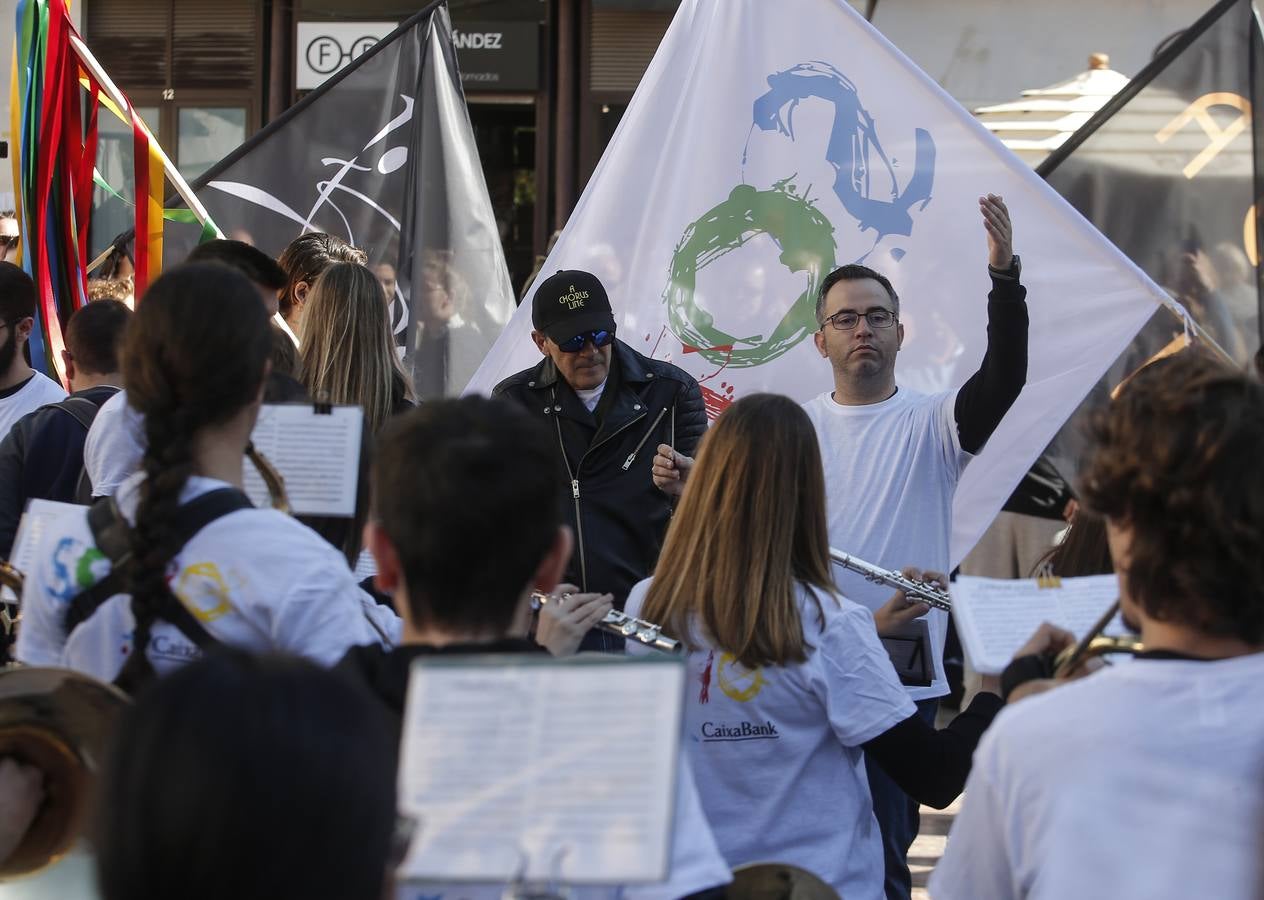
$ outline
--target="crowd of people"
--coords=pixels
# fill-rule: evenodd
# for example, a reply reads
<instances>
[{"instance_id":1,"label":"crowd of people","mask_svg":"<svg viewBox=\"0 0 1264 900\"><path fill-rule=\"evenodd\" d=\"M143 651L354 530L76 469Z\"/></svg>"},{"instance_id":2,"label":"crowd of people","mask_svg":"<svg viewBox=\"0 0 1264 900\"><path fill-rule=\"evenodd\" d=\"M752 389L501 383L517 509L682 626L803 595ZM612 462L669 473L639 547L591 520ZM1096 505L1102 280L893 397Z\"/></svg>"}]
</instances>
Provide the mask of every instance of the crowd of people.
<instances>
[{"instance_id":1,"label":"crowd of people","mask_svg":"<svg viewBox=\"0 0 1264 900\"><path fill-rule=\"evenodd\" d=\"M966 790L963 809L931 886L935 898L1258 897L1264 885L1256 851L1264 822L1264 722L1250 700L1264 657L1264 483L1254 463L1264 449L1264 384L1192 348L1148 366L1095 420L1095 445L1069 532L1045 562L1061 576L1117 572L1122 615L1145 646L1134 664L1050 675L1049 660L1076 644L1072 634L1045 624L944 728L946 612L832 565L832 547L921 581L948 584L952 499L961 474L1000 424L1026 382L1028 312L1009 212L1001 197L979 198L990 280L987 355L961 389L927 397L897 385L901 298L881 272L846 264L823 280L816 307L822 391L805 405L774 394L741 396L709 426L699 385L678 366L642 355L621 340L611 299L593 273L565 270L540 279L529 302L540 362L479 397L418 401L391 332L396 273L367 269L364 253L326 234L303 234L276 260L237 240L210 241L155 280L132 310L115 299L92 300L69 319L61 364L72 393L31 368L24 350L35 321L35 286L17 266L0 261L0 555L9 556L22 510L34 498L82 505L42 533L25 578L13 657L22 666L64 667L119 686L136 701L117 723L88 834L102 898L342 898L499 896L498 885L402 884L394 875L418 823L399 818L395 782L411 664L423 657L656 653L597 627L613 608L656 624L682 644L687 680L666 879L576 893L661 899L726 896L740 867L772 860L812 872L846 900L907 900L919 803L945 807ZM247 446L264 402L355 404L365 412L358 505L353 517L307 519L252 505L243 492ZM20 845L51 790L37 764L0 746L0 863ZM922 678L892 664L891 641L916 642L930 664ZM360 584L352 571L371 557L376 575Z\"/></svg>"}]
</instances>

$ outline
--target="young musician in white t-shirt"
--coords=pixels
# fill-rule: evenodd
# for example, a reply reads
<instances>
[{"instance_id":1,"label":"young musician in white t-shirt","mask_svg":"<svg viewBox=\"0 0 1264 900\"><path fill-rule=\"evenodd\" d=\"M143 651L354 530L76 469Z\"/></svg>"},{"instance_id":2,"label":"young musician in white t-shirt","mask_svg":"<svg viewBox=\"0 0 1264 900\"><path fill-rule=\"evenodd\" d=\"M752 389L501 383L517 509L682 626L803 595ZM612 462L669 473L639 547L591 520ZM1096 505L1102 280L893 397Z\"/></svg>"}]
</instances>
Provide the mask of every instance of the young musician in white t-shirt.
<instances>
[{"instance_id":1,"label":"young musician in white t-shirt","mask_svg":"<svg viewBox=\"0 0 1264 900\"><path fill-rule=\"evenodd\" d=\"M929 886L936 900L1094 898L1258 900L1264 890L1264 706L1258 700L1264 669L1264 386L1219 362L1187 351L1143 369L1095 424L1096 445L1085 474L1083 501L1106 518L1124 620L1138 631L1145 650L1131 663L1114 666L1007 708L978 747L963 806Z\"/></svg>"},{"instance_id":2,"label":"young musician in white t-shirt","mask_svg":"<svg viewBox=\"0 0 1264 900\"><path fill-rule=\"evenodd\" d=\"M84 466L95 497L113 496L126 478L139 471L145 448L145 425L143 417L127 400L126 391L120 391L101 406L89 430L84 447ZM239 241L221 239L199 244L190 254L186 262L217 263L234 268L250 279L269 314L274 316L278 309L278 293L286 284L286 274L275 261L257 248ZM278 381L293 382L288 376L273 372L269 375L268 402L284 402L273 397L280 394Z\"/></svg>"},{"instance_id":3,"label":"young musician in white t-shirt","mask_svg":"<svg viewBox=\"0 0 1264 900\"><path fill-rule=\"evenodd\" d=\"M116 497L119 529L93 531L87 509L45 531L25 584L16 657L29 665L64 665L133 690L156 672L160 674L195 657L216 642L250 650L286 651L331 666L350 646L388 639L399 622L360 591L342 556L314 532L279 511L252 508L241 492L244 452L260 406L271 345L269 318L251 281L222 265L186 265L172 270L153 283L133 317L122 355L129 403L145 416L146 444L141 471L124 481ZM191 528L190 504L210 502L209 497L235 504L184 539L176 536ZM129 551L131 564L113 573L111 560ZM100 594L98 606L81 609L82 596ZM72 607L83 621L67 622Z\"/></svg>"},{"instance_id":4,"label":"young musician in white t-shirt","mask_svg":"<svg viewBox=\"0 0 1264 900\"><path fill-rule=\"evenodd\" d=\"M895 367L904 336L898 296L888 278L862 265L842 265L823 280L818 297L816 347L832 368L833 388L803 405L815 425L827 478L829 538L833 547L892 571L910 566L934 572L949 572L952 498L964 466L981 450L1022 389L1026 377L1028 316L1008 208L998 195L978 198L988 245L988 266L992 287L987 300L988 345L981 367L957 390L928 396L896 384ZM876 810L883 833L888 900L908 900L912 885L905 855L918 829L917 804L899 791L875 766L868 772ZM933 608L925 615L935 673L929 686L910 686L907 691L929 722L934 718L938 698L950 692L941 662L948 625L947 613ZM886 590L855 573L835 571L840 588L851 599L875 612L886 601ZM672 493L690 461L664 446L654 461L655 483Z\"/></svg>"},{"instance_id":5,"label":"young musician in white t-shirt","mask_svg":"<svg viewBox=\"0 0 1264 900\"><path fill-rule=\"evenodd\" d=\"M1001 705L997 684L985 683L985 691L946 730L937 732L918 715L878 638L878 630L925 613L926 608L897 594L875 614L837 593L829 564L824 477L816 434L805 411L787 397L751 394L726 409L707 435L669 530L653 579L634 587L626 611L659 624L687 645L692 687L686 699L688 744L702 802L720 847L731 865L763 861L790 863L814 872L848 900L879 900L883 895L884 861L866 775L866 764L880 764L900 787L920 801L943 808L961 791L976 741ZM1071 636L1045 628L1029 647L1065 646Z\"/></svg>"},{"instance_id":6,"label":"young musician in white t-shirt","mask_svg":"<svg viewBox=\"0 0 1264 900\"><path fill-rule=\"evenodd\" d=\"M364 535L376 562L378 587L391 594L405 625L399 645L390 651L376 645L353 648L337 668L378 695L398 728L403 713L410 663L417 658L456 654L516 654L541 652L541 642L560 655L574 651L590 627L610 609L611 596L574 595L563 606L561 621L545 620L545 606L534 641L527 638L532 590L554 591L569 561L574 539L563 521L561 477L550 432L514 402L467 396L460 400L433 401L392 420L382 433L373 468L373 512ZM683 751L675 782L674 816L667 881L610 888L586 887L574 893L577 900L619 897L629 900L671 900L726 885L732 878L703 815ZM504 885L401 885L400 898L499 898ZM593 808L617 817L621 803L638 803L637 792L665 786L622 786L616 771L607 785L593 785ZM661 728L658 722L644 721L645 729Z\"/></svg>"},{"instance_id":7,"label":"young musician in white t-shirt","mask_svg":"<svg viewBox=\"0 0 1264 900\"><path fill-rule=\"evenodd\" d=\"M20 268L8 262L0 262L0 439L7 435L13 424L19 419L42 406L62 400L68 395L61 385L31 368L27 361L26 348L35 325L37 291L32 279Z\"/></svg>"}]
</instances>

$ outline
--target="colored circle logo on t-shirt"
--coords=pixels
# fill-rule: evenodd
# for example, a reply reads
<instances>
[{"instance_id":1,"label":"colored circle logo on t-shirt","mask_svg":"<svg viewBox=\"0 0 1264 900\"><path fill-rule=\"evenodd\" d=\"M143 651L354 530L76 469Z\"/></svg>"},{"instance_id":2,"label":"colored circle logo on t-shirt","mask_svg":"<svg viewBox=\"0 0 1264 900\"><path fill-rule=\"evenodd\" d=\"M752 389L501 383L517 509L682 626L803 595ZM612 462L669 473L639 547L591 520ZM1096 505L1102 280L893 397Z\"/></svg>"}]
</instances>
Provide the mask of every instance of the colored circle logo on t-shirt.
<instances>
[{"instance_id":1,"label":"colored circle logo on t-shirt","mask_svg":"<svg viewBox=\"0 0 1264 900\"><path fill-rule=\"evenodd\" d=\"M731 653L722 653L716 665L716 681L722 692L731 699L740 702L747 702L755 698L767 682L760 668L750 669L742 666Z\"/></svg>"}]
</instances>

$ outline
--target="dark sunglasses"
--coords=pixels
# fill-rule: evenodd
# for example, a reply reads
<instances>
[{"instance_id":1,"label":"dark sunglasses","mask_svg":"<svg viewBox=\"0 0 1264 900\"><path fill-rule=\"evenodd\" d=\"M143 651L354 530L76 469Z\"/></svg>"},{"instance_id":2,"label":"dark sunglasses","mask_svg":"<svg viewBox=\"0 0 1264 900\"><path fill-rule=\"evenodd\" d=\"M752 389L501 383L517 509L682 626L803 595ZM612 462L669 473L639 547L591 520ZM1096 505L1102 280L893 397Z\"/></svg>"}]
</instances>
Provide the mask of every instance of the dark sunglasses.
<instances>
[{"instance_id":1,"label":"dark sunglasses","mask_svg":"<svg viewBox=\"0 0 1264 900\"><path fill-rule=\"evenodd\" d=\"M560 350L567 353L573 353L581 351L587 342L591 341L596 348L602 348L610 344L614 339L615 335L614 331L599 330L588 332L583 332L565 341L558 344Z\"/></svg>"},{"instance_id":2,"label":"dark sunglasses","mask_svg":"<svg viewBox=\"0 0 1264 900\"><path fill-rule=\"evenodd\" d=\"M0 235L0 246L8 248L16 247L20 240L20 235Z\"/></svg>"}]
</instances>

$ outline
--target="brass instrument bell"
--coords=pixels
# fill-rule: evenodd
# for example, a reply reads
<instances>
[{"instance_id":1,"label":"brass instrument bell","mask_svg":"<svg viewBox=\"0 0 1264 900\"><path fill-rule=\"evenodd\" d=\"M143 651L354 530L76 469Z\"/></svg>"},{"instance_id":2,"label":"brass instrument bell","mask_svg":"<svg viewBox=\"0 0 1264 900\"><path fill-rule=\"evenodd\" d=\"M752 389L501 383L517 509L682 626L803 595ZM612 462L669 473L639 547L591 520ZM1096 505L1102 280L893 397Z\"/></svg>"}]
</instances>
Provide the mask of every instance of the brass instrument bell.
<instances>
[{"instance_id":1,"label":"brass instrument bell","mask_svg":"<svg viewBox=\"0 0 1264 900\"><path fill-rule=\"evenodd\" d=\"M45 799L40 811L14 852L0 863L0 882L28 876L51 867L74 848L87 824L94 780L102 765L106 743L120 712L129 704L126 696L115 687L71 670L33 667L13 667L0 671L0 755L37 768L43 773Z\"/></svg>"}]
</instances>

